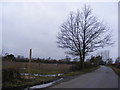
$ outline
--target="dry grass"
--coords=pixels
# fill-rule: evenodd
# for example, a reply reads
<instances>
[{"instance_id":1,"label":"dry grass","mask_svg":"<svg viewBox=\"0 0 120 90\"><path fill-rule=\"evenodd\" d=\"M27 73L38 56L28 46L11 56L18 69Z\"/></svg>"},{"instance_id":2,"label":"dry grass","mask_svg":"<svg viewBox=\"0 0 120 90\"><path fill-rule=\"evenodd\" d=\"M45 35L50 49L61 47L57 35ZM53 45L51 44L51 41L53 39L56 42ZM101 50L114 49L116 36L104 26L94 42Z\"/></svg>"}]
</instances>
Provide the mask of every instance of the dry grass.
<instances>
[{"instance_id":1,"label":"dry grass","mask_svg":"<svg viewBox=\"0 0 120 90\"><path fill-rule=\"evenodd\" d=\"M76 71L67 73L62 75L61 77L73 76L82 74L90 72L95 70L99 68L100 68L100 66L96 66L96 67L89 68L80 70L81 71Z\"/></svg>"},{"instance_id":2,"label":"dry grass","mask_svg":"<svg viewBox=\"0 0 120 90\"><path fill-rule=\"evenodd\" d=\"M60 76L61 77L65 78L64 77L72 76L80 74L86 73L93 70L93 68L91 69L87 69L86 71L86 69L81 71L71 72L69 72L69 68L73 65L68 64L70 65L66 64L51 64L35 63L31 63L31 66L30 73L46 74L53 74L60 73L64 73L64 75ZM12 80L5 82L4 81L2 85L4 89L5 88L13 88L15 87L20 88L20 87L24 88L28 86L28 85L31 86L39 84L46 83L52 81L53 81L59 78L59 77L41 77L29 76L32 77L36 77L34 78L24 78L27 76L22 76L21 78L23 79L15 79L11 81ZM21 71L19 72L21 73L28 72L28 62L13 62L3 61L2 64L3 70L5 69L9 70L10 69L15 69L15 68ZM27 69L24 69L25 68Z\"/></svg>"},{"instance_id":3,"label":"dry grass","mask_svg":"<svg viewBox=\"0 0 120 90\"><path fill-rule=\"evenodd\" d=\"M51 64L37 63L31 63L30 73L46 74L53 74L60 73L64 73L68 72L71 65L65 64L57 64L59 65L55 64ZM22 79L15 79L11 81L5 82L4 82L2 86L4 87L2 88L7 88L20 87L18 86L22 87L26 87L27 85L31 85L40 84L51 81L55 80L59 77L36 77L35 79L31 79L31 81L29 77L29 79L25 78L25 76L21 76ZM3 61L2 64L3 70L18 69L20 73L28 73L28 62L13 62ZM25 68L27 69L24 69Z\"/></svg>"},{"instance_id":4,"label":"dry grass","mask_svg":"<svg viewBox=\"0 0 120 90\"><path fill-rule=\"evenodd\" d=\"M115 66L111 65L110 66L120 77L120 68L116 68Z\"/></svg>"},{"instance_id":5,"label":"dry grass","mask_svg":"<svg viewBox=\"0 0 120 90\"><path fill-rule=\"evenodd\" d=\"M8 90L11 89L9 90L14 90L14 88L17 88L15 90L24 90L24 88L26 88L28 86L32 86L42 84L53 81L57 79L56 77L39 77L35 79L21 79L21 80L19 79L15 79L10 82L5 82L2 84L2 88L4 88L6 90L6 89ZM23 89L21 89L21 88L22 88Z\"/></svg>"},{"instance_id":6,"label":"dry grass","mask_svg":"<svg viewBox=\"0 0 120 90\"><path fill-rule=\"evenodd\" d=\"M49 73L54 74L52 73L68 72L71 65L65 64L51 64L37 63L31 63L31 70L30 68L31 73L41 73L42 74L47 73L45 74ZM28 67L28 62L13 62L3 61L2 64L3 69L7 69L10 68L8 69L13 68L20 69L20 72L27 72L28 70L27 71ZM27 69L24 69L25 68Z\"/></svg>"}]
</instances>

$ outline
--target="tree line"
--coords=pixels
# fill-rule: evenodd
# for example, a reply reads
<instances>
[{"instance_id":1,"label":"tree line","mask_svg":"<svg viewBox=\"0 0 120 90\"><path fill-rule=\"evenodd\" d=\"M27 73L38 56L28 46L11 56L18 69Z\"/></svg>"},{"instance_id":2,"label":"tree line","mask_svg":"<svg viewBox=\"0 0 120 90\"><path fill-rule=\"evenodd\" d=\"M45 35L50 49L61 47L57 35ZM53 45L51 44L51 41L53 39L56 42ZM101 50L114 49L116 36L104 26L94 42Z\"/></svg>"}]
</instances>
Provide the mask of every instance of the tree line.
<instances>
[{"instance_id":1,"label":"tree line","mask_svg":"<svg viewBox=\"0 0 120 90\"><path fill-rule=\"evenodd\" d=\"M74 64L79 63L79 58L76 58L72 59L68 56L64 56L66 57L62 59L53 59L49 57L45 59L46 58L32 58L32 62L40 63L44 63L57 64L55 63L62 64ZM24 56L19 56L15 57L13 54L9 54L2 57L3 62L4 61L19 62L28 62L29 60L29 58L24 58ZM86 60L86 62L88 62L92 64L98 65L103 64L104 64L106 63L102 60L102 56L92 56L91 58Z\"/></svg>"}]
</instances>

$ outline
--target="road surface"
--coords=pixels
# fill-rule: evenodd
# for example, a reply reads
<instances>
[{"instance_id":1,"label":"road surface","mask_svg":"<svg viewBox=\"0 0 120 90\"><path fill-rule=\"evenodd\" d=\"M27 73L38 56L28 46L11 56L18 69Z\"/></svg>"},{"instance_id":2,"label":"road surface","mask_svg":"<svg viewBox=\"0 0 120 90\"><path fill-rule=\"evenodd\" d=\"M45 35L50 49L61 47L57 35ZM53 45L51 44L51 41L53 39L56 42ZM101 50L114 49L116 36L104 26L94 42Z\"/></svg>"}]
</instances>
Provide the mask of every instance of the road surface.
<instances>
[{"instance_id":1,"label":"road surface","mask_svg":"<svg viewBox=\"0 0 120 90\"><path fill-rule=\"evenodd\" d=\"M57 85L54 85L50 88L118 88L118 77L111 68L105 66L101 66L100 68L90 73L85 74L81 75L80 76L68 81L64 82L61 83Z\"/></svg>"}]
</instances>

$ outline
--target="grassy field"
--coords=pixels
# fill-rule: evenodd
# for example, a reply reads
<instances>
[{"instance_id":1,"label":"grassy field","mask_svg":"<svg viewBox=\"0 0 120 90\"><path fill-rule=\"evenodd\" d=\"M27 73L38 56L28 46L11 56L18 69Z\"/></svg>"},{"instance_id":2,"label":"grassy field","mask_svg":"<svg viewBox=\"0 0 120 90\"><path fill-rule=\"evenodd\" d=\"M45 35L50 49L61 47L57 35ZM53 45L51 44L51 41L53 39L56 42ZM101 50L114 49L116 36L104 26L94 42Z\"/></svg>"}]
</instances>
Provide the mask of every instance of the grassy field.
<instances>
[{"instance_id":1,"label":"grassy field","mask_svg":"<svg viewBox=\"0 0 120 90\"><path fill-rule=\"evenodd\" d=\"M3 73L7 76L9 76L5 74L11 74L9 73L13 72L9 70L13 70L15 69L16 70L20 73L26 73L30 72L32 74L46 74L44 75L50 74L65 73L69 72L69 69L71 65L65 64L52 64L36 63L31 63L30 69L28 71L28 62L13 62L3 61L2 64L2 70L5 71L7 70L7 73ZM29 76L23 76L25 75L21 76L21 79L14 79L7 81L3 82L2 87L4 88L8 88L8 89L10 88L19 87L23 88L28 86L32 86L33 85L46 83L57 79L60 77L49 77L37 76L33 76L31 75L29 79ZM16 71L13 71L14 72Z\"/></svg>"},{"instance_id":2,"label":"grassy field","mask_svg":"<svg viewBox=\"0 0 120 90\"><path fill-rule=\"evenodd\" d=\"M7 75L6 74L6 73L4 73L6 76L9 74L12 72L9 70L14 70L14 69L18 71L20 73L28 73L28 71L31 73L36 74L46 74L44 75L51 74L64 73L64 74L58 77L56 76L57 77L52 77L36 76L31 76L33 75L29 76L21 76L21 79L16 79L16 78L11 80L11 79L8 81L4 81L2 85L2 87L6 89L13 88L13 89L17 87L17 89L19 88L23 88L21 89L28 87L26 86L31 86L39 84L41 84L53 81L59 78L64 78L69 76L73 76L86 73L94 70L100 67L98 66L99 67L95 67L84 69L77 71L70 71L70 67L73 65L67 64L52 64L36 63L31 63L31 65L30 70L28 70L28 62L13 62L3 61L2 64L2 69L3 71L7 70L7 71ZM17 71L12 71L15 72ZM9 71L10 73L8 73ZM6 77L5 78L6 80Z\"/></svg>"},{"instance_id":3,"label":"grassy field","mask_svg":"<svg viewBox=\"0 0 120 90\"><path fill-rule=\"evenodd\" d=\"M30 73L46 74L50 74L61 73L68 72L69 71L69 67L72 65L64 64L50 64L36 63L31 63L30 69ZM15 68L20 70L20 73L27 73L28 71L28 62L11 62L5 61L3 62L2 63L2 68L5 69Z\"/></svg>"}]
</instances>

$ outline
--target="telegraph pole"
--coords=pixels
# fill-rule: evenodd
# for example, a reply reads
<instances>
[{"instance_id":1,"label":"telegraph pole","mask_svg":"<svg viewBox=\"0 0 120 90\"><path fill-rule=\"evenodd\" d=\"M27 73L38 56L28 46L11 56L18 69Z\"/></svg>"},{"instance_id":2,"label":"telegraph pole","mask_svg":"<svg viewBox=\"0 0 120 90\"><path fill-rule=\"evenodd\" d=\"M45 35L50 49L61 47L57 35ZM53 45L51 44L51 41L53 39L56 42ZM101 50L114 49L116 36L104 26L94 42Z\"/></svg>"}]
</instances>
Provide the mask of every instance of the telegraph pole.
<instances>
[{"instance_id":1,"label":"telegraph pole","mask_svg":"<svg viewBox=\"0 0 120 90\"><path fill-rule=\"evenodd\" d=\"M30 49L29 58L29 67L31 63L32 53L32 49Z\"/></svg>"},{"instance_id":2,"label":"telegraph pole","mask_svg":"<svg viewBox=\"0 0 120 90\"><path fill-rule=\"evenodd\" d=\"M30 49L29 56L29 64L28 68L29 78L30 80L30 69L32 56L32 49Z\"/></svg>"}]
</instances>

